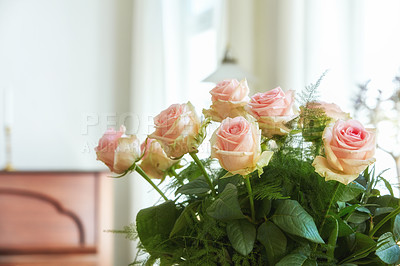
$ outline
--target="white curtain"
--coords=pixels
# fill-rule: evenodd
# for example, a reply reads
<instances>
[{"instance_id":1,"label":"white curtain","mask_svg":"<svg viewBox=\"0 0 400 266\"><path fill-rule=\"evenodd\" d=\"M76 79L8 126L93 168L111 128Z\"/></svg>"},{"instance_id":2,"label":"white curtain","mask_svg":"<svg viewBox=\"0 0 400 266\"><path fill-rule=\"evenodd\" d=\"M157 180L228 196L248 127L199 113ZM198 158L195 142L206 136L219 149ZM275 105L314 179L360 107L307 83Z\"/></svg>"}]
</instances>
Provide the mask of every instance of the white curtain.
<instances>
[{"instance_id":1,"label":"white curtain","mask_svg":"<svg viewBox=\"0 0 400 266\"><path fill-rule=\"evenodd\" d=\"M386 77L393 76L397 69L395 65L400 65L400 44L395 29L399 27L398 16L394 13L398 9L398 1L345 0L279 0L251 1L231 0L227 1L143 0L133 0L132 41L130 110L133 115L128 130L132 133L138 133L142 141L152 130L152 118L172 103L191 101L195 102L195 106L204 107L209 99L208 91L211 86L199 82L217 68L217 62L222 58L226 45L230 44L234 54L243 68L256 76L258 81L251 89L255 91L265 91L280 85L283 89L293 89L300 90L306 85L317 80L320 74L329 69L328 73L321 86L322 100L338 103L345 110L351 113L351 98L359 83L380 73ZM118 210L122 220L133 221L139 209L155 204L158 196L151 192L151 187L136 175L132 175L129 179L129 185L122 188L130 196L128 210ZM117 258L116 265L124 265L132 259L134 247L126 247L127 241L120 241L115 247ZM375 42L378 37L382 42ZM385 54L378 53L385 50Z\"/></svg>"},{"instance_id":2,"label":"white curtain","mask_svg":"<svg viewBox=\"0 0 400 266\"><path fill-rule=\"evenodd\" d=\"M211 72L217 61L216 52L223 37L217 36L217 32L221 35L223 1L203 1L171 0L167 1L159 0L133 0L132 5L132 23L131 88L129 97L130 111L125 120L128 133L137 135L143 142L147 135L153 132L153 118L161 111L174 103L181 103L189 101L198 102L198 96L208 98L208 89L200 81ZM118 228L130 222L134 222L137 212L141 209L160 203L159 196L144 179L137 174L131 174L122 181L116 180L116 198L115 211L116 223ZM136 243L132 243L122 238L116 238L115 245L115 265L126 265L133 261L136 254ZM203 50L198 50L199 41L202 46ZM197 56L202 60L193 60Z\"/></svg>"},{"instance_id":3,"label":"white curtain","mask_svg":"<svg viewBox=\"0 0 400 266\"><path fill-rule=\"evenodd\" d=\"M253 91L265 91L280 86L284 89L302 90L305 86L316 81L325 70L329 70L320 87L321 100L338 103L346 112L353 112L352 100L359 84L371 79L371 85L389 94L393 86L392 80L400 71L400 37L397 33L400 26L400 17L397 13L400 9L400 2L396 0L375 1L371 0L280 0L250 1L230 0L229 5L229 25L230 29L229 40L241 64L254 74L259 82L253 87ZM389 168L386 177L394 183L398 183L395 171L396 167L393 159L378 149L376 167L381 170ZM392 142L384 130L379 133L380 139L386 140L390 147Z\"/></svg>"},{"instance_id":4,"label":"white curtain","mask_svg":"<svg viewBox=\"0 0 400 266\"><path fill-rule=\"evenodd\" d=\"M358 83L370 78L391 81L390 77L397 73L400 59L398 46L400 42L395 30L399 28L400 18L396 13L399 9L400 1L392 0L381 1L365 0L356 0L352 1L340 0L278 0L250 1L230 0L229 5L229 41L241 65L254 74L259 79L254 90L264 91L281 85L284 89L295 89L300 90L306 85L316 80L322 72L328 69L329 73L322 84L322 96L331 101L339 102L345 108L351 108L349 100Z\"/></svg>"}]
</instances>

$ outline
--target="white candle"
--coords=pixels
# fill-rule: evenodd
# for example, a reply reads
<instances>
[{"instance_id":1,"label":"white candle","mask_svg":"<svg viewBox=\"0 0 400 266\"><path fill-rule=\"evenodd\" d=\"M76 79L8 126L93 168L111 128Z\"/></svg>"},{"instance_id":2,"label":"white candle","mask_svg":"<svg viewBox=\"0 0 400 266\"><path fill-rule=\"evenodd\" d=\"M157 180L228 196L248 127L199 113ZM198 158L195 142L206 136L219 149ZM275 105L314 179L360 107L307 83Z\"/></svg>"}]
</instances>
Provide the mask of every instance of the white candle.
<instances>
[{"instance_id":1,"label":"white candle","mask_svg":"<svg viewBox=\"0 0 400 266\"><path fill-rule=\"evenodd\" d=\"M11 127L13 123L13 114L14 116L13 109L14 105L13 96L13 91L11 87L8 87L4 92L4 124L7 128L7 126Z\"/></svg>"}]
</instances>

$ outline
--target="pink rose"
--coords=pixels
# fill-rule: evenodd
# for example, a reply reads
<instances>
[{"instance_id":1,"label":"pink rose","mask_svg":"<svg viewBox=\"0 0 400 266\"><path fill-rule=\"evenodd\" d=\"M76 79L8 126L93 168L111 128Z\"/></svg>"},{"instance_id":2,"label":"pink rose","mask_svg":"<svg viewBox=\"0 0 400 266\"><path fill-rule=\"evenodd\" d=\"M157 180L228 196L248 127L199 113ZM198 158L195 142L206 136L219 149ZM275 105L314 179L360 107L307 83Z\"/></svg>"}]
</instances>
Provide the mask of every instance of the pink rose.
<instances>
[{"instance_id":1,"label":"pink rose","mask_svg":"<svg viewBox=\"0 0 400 266\"><path fill-rule=\"evenodd\" d=\"M375 158L373 158L376 146L376 137L374 129L365 129L361 123L355 120L351 120L345 121L339 120L332 126L326 127L323 134L323 139L326 158L318 155L314 160L313 165L316 171L327 180L336 180L346 185L356 179L361 172L365 170L367 166L375 162Z\"/></svg>"},{"instance_id":2,"label":"pink rose","mask_svg":"<svg viewBox=\"0 0 400 266\"><path fill-rule=\"evenodd\" d=\"M154 118L155 130L149 137L158 140L167 155L172 158L177 158L182 156L187 153L195 151L199 144L196 140L196 137L199 133L200 125L200 121L196 114L193 106L189 102L186 104L173 104Z\"/></svg>"},{"instance_id":3,"label":"pink rose","mask_svg":"<svg viewBox=\"0 0 400 266\"><path fill-rule=\"evenodd\" d=\"M326 115L326 116L330 118L334 121L341 119L342 120L346 120L350 119L350 117L349 113L343 112L339 106L333 103L328 103L321 101L317 102L312 102L308 103L306 107L309 109L322 109Z\"/></svg>"},{"instance_id":4,"label":"pink rose","mask_svg":"<svg viewBox=\"0 0 400 266\"><path fill-rule=\"evenodd\" d=\"M219 122L228 117L232 118L238 116L245 115L244 107L249 100L248 94L249 90L246 80L239 82L235 79L230 80L225 80L217 84L210 92L212 96L212 103L211 108L207 110L203 110L203 114L207 117L209 117L213 120Z\"/></svg>"},{"instance_id":5,"label":"pink rose","mask_svg":"<svg viewBox=\"0 0 400 266\"><path fill-rule=\"evenodd\" d=\"M124 173L140 156L140 144L138 139L134 135L128 136L123 136L125 132L125 127L121 126L120 130L116 131L113 129L108 129L100 140L98 145L95 149L97 155L97 159L105 163L110 170L115 173L120 174Z\"/></svg>"},{"instance_id":6,"label":"pink rose","mask_svg":"<svg viewBox=\"0 0 400 266\"><path fill-rule=\"evenodd\" d=\"M144 154L141 161L140 165L141 169L152 178L158 179L162 179L164 176L166 171L173 165L179 161L168 158L161 146L159 142L153 139L148 138L147 141L143 142L141 146L141 150Z\"/></svg>"},{"instance_id":7,"label":"pink rose","mask_svg":"<svg viewBox=\"0 0 400 266\"><path fill-rule=\"evenodd\" d=\"M293 110L294 96L294 91L290 90L285 93L280 87L274 89L263 93L258 93L253 96L246 107L247 112L256 118L263 133L266 137L270 138L274 135L283 135L287 134L289 130L285 124L295 117Z\"/></svg>"},{"instance_id":8,"label":"pink rose","mask_svg":"<svg viewBox=\"0 0 400 266\"><path fill-rule=\"evenodd\" d=\"M261 155L261 150L260 143L261 135L256 123L251 123L242 117L236 117L234 118L227 118L223 120L219 128L214 133L210 140L211 144L211 157L218 159L220 164L224 169L233 174L247 175L255 170Z\"/></svg>"}]
</instances>

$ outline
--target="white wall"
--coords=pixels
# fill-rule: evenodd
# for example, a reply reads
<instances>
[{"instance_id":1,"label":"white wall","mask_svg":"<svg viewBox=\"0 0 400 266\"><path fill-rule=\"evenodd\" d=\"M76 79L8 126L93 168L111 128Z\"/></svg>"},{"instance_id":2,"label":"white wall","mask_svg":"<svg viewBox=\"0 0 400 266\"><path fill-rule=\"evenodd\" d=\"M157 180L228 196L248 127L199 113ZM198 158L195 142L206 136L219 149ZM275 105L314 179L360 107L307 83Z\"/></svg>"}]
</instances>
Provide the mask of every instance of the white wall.
<instances>
[{"instance_id":1,"label":"white wall","mask_svg":"<svg viewBox=\"0 0 400 266\"><path fill-rule=\"evenodd\" d=\"M4 89L13 90L13 137L12 142L14 167L18 170L106 170L102 163L96 161L93 149L106 128L116 123L115 114L121 114L129 111L132 0L0 0L0 169L5 165L4 133L3 129L4 119ZM131 222L129 192L127 178L114 181L115 201L114 228L104 229L120 229ZM115 236L115 265L128 265L131 261L129 241L122 236ZM87 121L91 124L88 128Z\"/></svg>"},{"instance_id":2,"label":"white wall","mask_svg":"<svg viewBox=\"0 0 400 266\"><path fill-rule=\"evenodd\" d=\"M48 169L71 169L78 170L105 169L100 163L96 162L93 149L99 137L107 126L106 115L127 109L127 101L118 101L126 98L122 94L129 89L130 30L120 26L125 22L130 28L130 21L126 21L123 12L131 12L129 1L95 0L82 1L78 0L0 0L0 90L12 88L14 96L13 106L14 111L12 148L14 167L19 170ZM4 149L0 149L0 165L4 165ZM4 143L4 132L0 130L1 145ZM86 127L87 115L90 115L89 123L95 126ZM3 93L0 93L0 105L4 104ZM0 112L4 113L4 108L0 108ZM0 115L1 123L4 115Z\"/></svg>"}]
</instances>

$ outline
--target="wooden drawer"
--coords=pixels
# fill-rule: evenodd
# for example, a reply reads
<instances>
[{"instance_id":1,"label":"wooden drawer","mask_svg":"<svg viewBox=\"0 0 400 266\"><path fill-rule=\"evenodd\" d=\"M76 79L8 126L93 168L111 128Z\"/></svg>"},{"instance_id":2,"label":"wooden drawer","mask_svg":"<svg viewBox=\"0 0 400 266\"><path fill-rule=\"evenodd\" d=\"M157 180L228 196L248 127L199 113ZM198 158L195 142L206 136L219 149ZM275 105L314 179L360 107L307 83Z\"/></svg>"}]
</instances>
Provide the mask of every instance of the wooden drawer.
<instances>
[{"instance_id":1,"label":"wooden drawer","mask_svg":"<svg viewBox=\"0 0 400 266\"><path fill-rule=\"evenodd\" d=\"M111 183L107 182L105 174L94 172L1 172L0 180L0 265L111 265L111 252L105 250L111 248L111 235L105 236L104 229L112 228L111 195Z\"/></svg>"}]
</instances>

